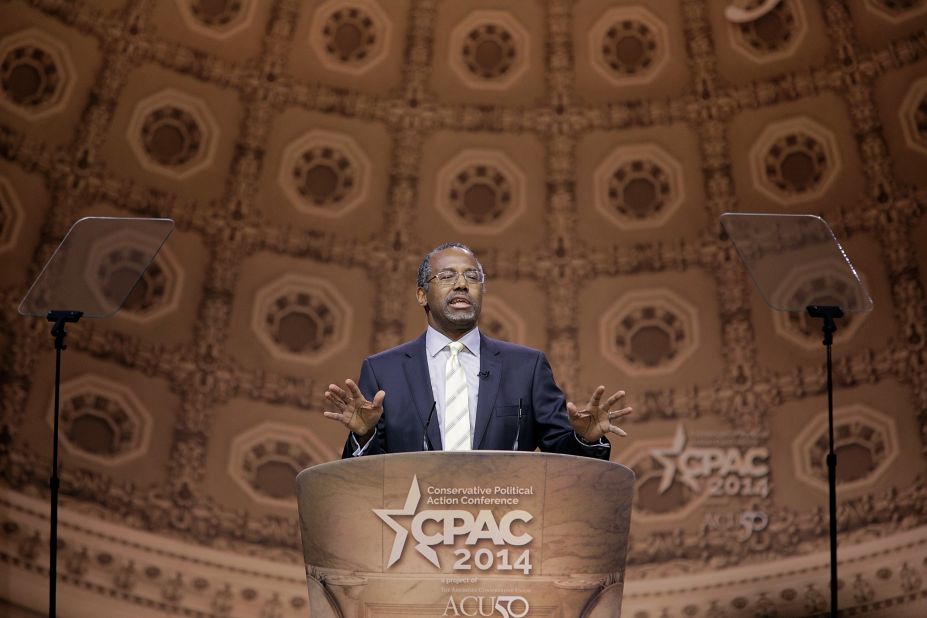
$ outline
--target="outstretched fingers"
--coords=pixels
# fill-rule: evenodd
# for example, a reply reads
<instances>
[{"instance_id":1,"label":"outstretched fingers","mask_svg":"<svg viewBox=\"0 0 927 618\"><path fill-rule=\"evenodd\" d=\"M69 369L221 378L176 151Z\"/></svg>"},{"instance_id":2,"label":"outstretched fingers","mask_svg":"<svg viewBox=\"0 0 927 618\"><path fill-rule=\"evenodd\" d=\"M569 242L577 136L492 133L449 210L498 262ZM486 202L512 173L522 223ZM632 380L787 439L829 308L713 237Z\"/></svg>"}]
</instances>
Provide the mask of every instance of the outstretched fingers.
<instances>
[{"instance_id":1,"label":"outstretched fingers","mask_svg":"<svg viewBox=\"0 0 927 618\"><path fill-rule=\"evenodd\" d=\"M343 412L334 412L327 410L323 410L323 414L326 418L331 419L337 421L346 426L349 426L351 419L353 416L353 411L350 415Z\"/></svg>"},{"instance_id":2,"label":"outstretched fingers","mask_svg":"<svg viewBox=\"0 0 927 618\"><path fill-rule=\"evenodd\" d=\"M594 409L600 407L601 398L605 391L604 385L599 385L595 390L592 395L587 406L587 409Z\"/></svg>"},{"instance_id":3,"label":"outstretched fingers","mask_svg":"<svg viewBox=\"0 0 927 618\"><path fill-rule=\"evenodd\" d=\"M353 398L360 401L365 401L364 397L356 383L350 379L346 379L345 384L350 395Z\"/></svg>"},{"instance_id":4,"label":"outstretched fingers","mask_svg":"<svg viewBox=\"0 0 927 618\"><path fill-rule=\"evenodd\" d=\"M608 431L617 435L621 437L625 437L629 434L619 427L615 425L609 424Z\"/></svg>"},{"instance_id":5,"label":"outstretched fingers","mask_svg":"<svg viewBox=\"0 0 927 618\"><path fill-rule=\"evenodd\" d=\"M327 410L323 410L323 415L327 418L341 422L345 422L345 414L337 412L332 412Z\"/></svg>"},{"instance_id":6,"label":"outstretched fingers","mask_svg":"<svg viewBox=\"0 0 927 618\"><path fill-rule=\"evenodd\" d=\"M567 402L567 410L570 417L575 418L584 418L589 416L588 413L582 412L577 408L575 404L571 402Z\"/></svg>"},{"instance_id":7,"label":"outstretched fingers","mask_svg":"<svg viewBox=\"0 0 927 618\"><path fill-rule=\"evenodd\" d=\"M327 418L338 421L346 426L349 425L354 415L355 409L352 405L354 398L349 392L335 384L329 384L324 396L325 400L329 402L337 411L323 410L323 415ZM345 383L350 387L349 380Z\"/></svg>"},{"instance_id":8,"label":"outstretched fingers","mask_svg":"<svg viewBox=\"0 0 927 618\"><path fill-rule=\"evenodd\" d=\"M353 431L365 432L370 423L376 423L382 410L382 406L386 395L385 391L381 390L376 393L371 402L366 399L356 383L350 379L345 379L343 388L335 384L329 384L324 394L325 399L335 410L323 410L323 414L326 418L338 421Z\"/></svg>"},{"instance_id":9,"label":"outstretched fingers","mask_svg":"<svg viewBox=\"0 0 927 618\"><path fill-rule=\"evenodd\" d=\"M325 399L329 401L334 405L340 408L346 406L350 396L346 391L335 384L329 384L328 388L325 393Z\"/></svg>"},{"instance_id":10,"label":"outstretched fingers","mask_svg":"<svg viewBox=\"0 0 927 618\"><path fill-rule=\"evenodd\" d=\"M630 406L617 410L609 411L608 416L609 420L619 419L629 415L632 411L632 408Z\"/></svg>"},{"instance_id":11,"label":"outstretched fingers","mask_svg":"<svg viewBox=\"0 0 927 618\"><path fill-rule=\"evenodd\" d=\"M619 390L613 394L607 399L606 403L606 407L610 409L612 407L620 400L626 395L625 390Z\"/></svg>"},{"instance_id":12,"label":"outstretched fingers","mask_svg":"<svg viewBox=\"0 0 927 618\"><path fill-rule=\"evenodd\" d=\"M613 423L617 420L626 417L632 412L632 408L628 406L615 410L609 410L627 394L622 390L613 393L602 405L602 397L605 391L605 387L601 385L595 389L586 408L580 410L571 402L567 402L567 410L571 421L586 420L586 424L591 427L591 423L597 423L599 432L612 433L621 437L628 436L625 431Z\"/></svg>"}]
</instances>

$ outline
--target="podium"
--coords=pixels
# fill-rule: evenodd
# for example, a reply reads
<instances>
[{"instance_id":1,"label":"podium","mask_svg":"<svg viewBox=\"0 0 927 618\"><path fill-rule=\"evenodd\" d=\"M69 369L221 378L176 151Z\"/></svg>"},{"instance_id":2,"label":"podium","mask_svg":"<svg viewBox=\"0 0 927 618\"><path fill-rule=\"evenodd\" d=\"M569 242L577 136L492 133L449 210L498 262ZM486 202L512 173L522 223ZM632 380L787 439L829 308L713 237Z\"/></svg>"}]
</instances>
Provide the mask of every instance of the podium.
<instances>
[{"instance_id":1,"label":"podium","mask_svg":"<svg viewBox=\"0 0 927 618\"><path fill-rule=\"evenodd\" d=\"M627 467L610 462L567 455L500 451L428 452L371 456L322 464L302 471L297 478L299 516L312 618L333 617L495 616L501 618L567 617L614 618L620 615L628 542L634 475Z\"/></svg>"}]
</instances>

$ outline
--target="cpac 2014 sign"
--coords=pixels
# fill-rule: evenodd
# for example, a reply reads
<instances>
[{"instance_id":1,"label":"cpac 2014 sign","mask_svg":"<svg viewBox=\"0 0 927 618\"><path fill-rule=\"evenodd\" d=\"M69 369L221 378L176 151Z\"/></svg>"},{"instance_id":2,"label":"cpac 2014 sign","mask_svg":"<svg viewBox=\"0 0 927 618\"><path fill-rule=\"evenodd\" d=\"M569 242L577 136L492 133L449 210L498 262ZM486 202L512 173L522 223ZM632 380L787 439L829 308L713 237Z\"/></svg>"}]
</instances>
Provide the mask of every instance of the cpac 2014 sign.
<instances>
[{"instance_id":1,"label":"cpac 2014 sign","mask_svg":"<svg viewBox=\"0 0 927 618\"><path fill-rule=\"evenodd\" d=\"M457 545L462 540L463 546L454 550L455 561L451 567L454 571L476 571L518 572L528 575L532 569L530 549L525 547L534 539L525 529L534 516L521 508L498 514L491 509L481 509L474 513L466 510L449 508L418 510L422 496L417 477L413 478L404 506L398 509L373 509L374 513L396 534L386 568L392 567L403 555L409 536L413 538L415 551L438 569L443 568L436 547ZM534 494L533 487L502 486L498 487L446 488L429 487L427 505L494 505L517 506L521 496ZM473 550L474 546L481 543L485 546ZM408 524L403 524L396 520L400 517ZM507 615L516 615L507 608Z\"/></svg>"},{"instance_id":2,"label":"cpac 2014 sign","mask_svg":"<svg viewBox=\"0 0 927 618\"><path fill-rule=\"evenodd\" d=\"M666 449L652 449L651 456L663 467L658 493L662 494L670 488L677 480L699 494L703 491L703 485L709 496L752 496L767 497L770 491L769 476L770 471L769 462L770 453L768 447L756 444L757 437L722 433L701 436L691 444L686 434L685 428L680 424L677 429L672 446Z\"/></svg>"}]
</instances>

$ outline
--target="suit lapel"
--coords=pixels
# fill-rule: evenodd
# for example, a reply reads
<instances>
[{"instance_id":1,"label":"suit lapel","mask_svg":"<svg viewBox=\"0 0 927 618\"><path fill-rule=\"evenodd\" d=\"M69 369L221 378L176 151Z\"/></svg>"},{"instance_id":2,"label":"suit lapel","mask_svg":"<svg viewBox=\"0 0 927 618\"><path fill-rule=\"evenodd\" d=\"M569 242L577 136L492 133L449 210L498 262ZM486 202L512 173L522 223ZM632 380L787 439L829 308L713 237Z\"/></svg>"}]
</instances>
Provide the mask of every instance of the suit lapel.
<instances>
[{"instance_id":1,"label":"suit lapel","mask_svg":"<svg viewBox=\"0 0 927 618\"><path fill-rule=\"evenodd\" d=\"M494 341L480 333L480 373L484 376L480 380L473 446L474 449L480 449L485 436L501 381L502 373L502 358L499 350Z\"/></svg>"},{"instance_id":2,"label":"suit lapel","mask_svg":"<svg viewBox=\"0 0 927 618\"><path fill-rule=\"evenodd\" d=\"M414 349L406 352L406 358L403 362L403 369L415 406L415 410L420 420L419 431L425 427L434 402L426 356L425 336L424 334L416 340ZM440 426L435 414L431 419L427 433L433 450L442 450Z\"/></svg>"}]
</instances>

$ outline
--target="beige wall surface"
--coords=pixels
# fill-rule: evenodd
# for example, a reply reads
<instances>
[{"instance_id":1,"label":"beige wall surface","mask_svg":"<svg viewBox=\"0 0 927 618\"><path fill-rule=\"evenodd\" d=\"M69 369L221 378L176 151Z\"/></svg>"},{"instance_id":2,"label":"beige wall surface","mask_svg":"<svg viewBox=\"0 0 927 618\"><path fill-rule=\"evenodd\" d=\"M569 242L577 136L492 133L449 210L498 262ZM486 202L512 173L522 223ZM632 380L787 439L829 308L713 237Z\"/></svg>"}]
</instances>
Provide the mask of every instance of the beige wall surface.
<instances>
[{"instance_id":1,"label":"beige wall surface","mask_svg":"<svg viewBox=\"0 0 927 618\"><path fill-rule=\"evenodd\" d=\"M0 2L0 536L0 613L43 612L47 566L47 483L50 465L53 352L46 322L16 315L17 302L72 222L85 215L172 216L178 227L119 315L106 321L85 320L70 329L62 385L61 616L306 616L308 609L292 479L300 469L339 457L345 432L321 416L325 385L356 376L362 357L420 334L425 322L414 300L415 272L423 253L444 240L464 241L476 250L489 276L481 328L493 336L544 349L567 396L584 400L597 384L626 389L635 413L611 456L637 473L623 614L634 618L811 615L827 608L826 395L819 327L805 316L774 313L755 291L717 219L722 212L815 213L829 220L875 300L874 311L842 320L834 348L842 606L861 616L925 616L927 599L927 327L927 3L923 0L325 0L34 0ZM811 262L780 291L801 304L845 302L849 293L831 270ZM110 244L85 278L104 291L135 263L130 243Z\"/></svg>"}]
</instances>

